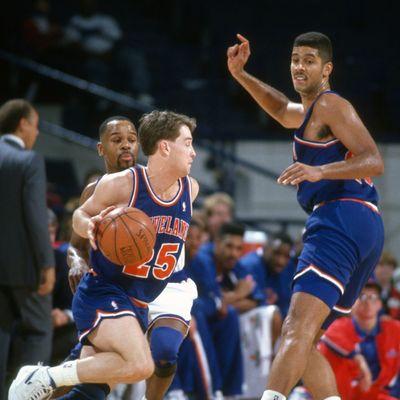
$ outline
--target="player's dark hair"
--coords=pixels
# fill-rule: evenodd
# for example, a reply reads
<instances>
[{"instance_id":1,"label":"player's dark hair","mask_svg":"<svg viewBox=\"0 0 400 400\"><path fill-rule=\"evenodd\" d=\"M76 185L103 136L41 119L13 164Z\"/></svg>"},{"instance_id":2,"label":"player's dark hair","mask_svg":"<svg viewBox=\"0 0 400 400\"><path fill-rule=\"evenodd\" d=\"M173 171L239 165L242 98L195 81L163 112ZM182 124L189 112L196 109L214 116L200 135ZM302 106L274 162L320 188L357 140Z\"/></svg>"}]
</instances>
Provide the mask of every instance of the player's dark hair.
<instances>
[{"instance_id":1,"label":"player's dark hair","mask_svg":"<svg viewBox=\"0 0 400 400\"><path fill-rule=\"evenodd\" d=\"M238 223L234 222L230 222L228 223L224 223L220 228L217 233L217 238L221 238L227 235L232 235L244 237L245 230L244 226Z\"/></svg>"},{"instance_id":2,"label":"player's dark hair","mask_svg":"<svg viewBox=\"0 0 400 400\"><path fill-rule=\"evenodd\" d=\"M331 41L327 36L319 32L309 32L298 35L294 41L293 47L307 46L318 50L320 56L324 63L332 61L332 54L333 54Z\"/></svg>"},{"instance_id":3,"label":"player's dark hair","mask_svg":"<svg viewBox=\"0 0 400 400\"><path fill-rule=\"evenodd\" d=\"M17 129L20 122L21 118L29 119L34 111L34 107L27 101L23 99L13 99L4 103L0 108L0 134L10 133L14 133Z\"/></svg>"},{"instance_id":4,"label":"player's dark hair","mask_svg":"<svg viewBox=\"0 0 400 400\"><path fill-rule=\"evenodd\" d=\"M287 234L283 232L279 232L281 233L274 233L270 238L268 241L267 245L271 246L274 248L276 248L283 244L286 244L290 246L293 246L293 241L291 237Z\"/></svg>"},{"instance_id":5,"label":"player's dark hair","mask_svg":"<svg viewBox=\"0 0 400 400\"><path fill-rule=\"evenodd\" d=\"M192 133L196 127L196 120L185 115L166 110L162 111L155 110L146 114L141 117L138 131L139 135L139 138L143 153L147 156L154 154L156 151L158 141L165 139L174 141L179 135L179 130L181 126L186 125Z\"/></svg>"},{"instance_id":6,"label":"player's dark hair","mask_svg":"<svg viewBox=\"0 0 400 400\"><path fill-rule=\"evenodd\" d=\"M99 128L99 139L101 140L103 136L107 130L107 126L109 122L116 121L126 121L132 124L135 129L136 129L134 124L128 117L122 116L113 116L108 118L102 122Z\"/></svg>"}]
</instances>

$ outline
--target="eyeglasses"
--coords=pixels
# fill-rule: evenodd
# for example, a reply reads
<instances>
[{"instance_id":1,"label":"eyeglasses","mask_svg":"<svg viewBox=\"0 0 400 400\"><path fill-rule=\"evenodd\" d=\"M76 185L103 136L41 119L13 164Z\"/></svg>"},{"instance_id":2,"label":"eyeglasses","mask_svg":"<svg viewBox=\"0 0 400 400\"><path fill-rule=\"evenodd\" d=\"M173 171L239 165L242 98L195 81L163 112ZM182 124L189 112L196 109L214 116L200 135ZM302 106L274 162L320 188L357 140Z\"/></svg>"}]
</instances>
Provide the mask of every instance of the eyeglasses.
<instances>
[{"instance_id":1,"label":"eyeglasses","mask_svg":"<svg viewBox=\"0 0 400 400\"><path fill-rule=\"evenodd\" d=\"M369 300L373 302L380 300L380 296L377 294L370 294L364 293L359 296L359 300L362 302L367 302L365 301Z\"/></svg>"}]
</instances>

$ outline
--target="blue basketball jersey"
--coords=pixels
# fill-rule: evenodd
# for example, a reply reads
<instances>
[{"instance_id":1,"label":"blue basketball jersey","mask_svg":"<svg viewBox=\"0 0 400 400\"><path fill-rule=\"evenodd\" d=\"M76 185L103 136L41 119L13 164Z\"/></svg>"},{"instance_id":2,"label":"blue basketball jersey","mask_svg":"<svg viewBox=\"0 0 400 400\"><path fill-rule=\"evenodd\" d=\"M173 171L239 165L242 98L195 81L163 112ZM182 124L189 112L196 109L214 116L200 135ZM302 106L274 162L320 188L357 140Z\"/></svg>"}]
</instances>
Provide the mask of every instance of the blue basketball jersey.
<instances>
[{"instance_id":1,"label":"blue basketball jersey","mask_svg":"<svg viewBox=\"0 0 400 400\"><path fill-rule=\"evenodd\" d=\"M128 295L138 300L148 303L154 300L162 291L170 279L171 275L175 272L175 275L184 268L185 252L184 246L192 214L191 182L189 177L179 179L179 189L175 197L169 201L162 200L153 192L147 173L147 168L140 166L130 168L133 181L133 189L128 206L140 209L150 217L156 230L156 241L151 259L139 266L125 265L117 265L108 260L99 250L91 250L91 259L93 270L108 281L116 284L124 289Z\"/></svg>"},{"instance_id":2,"label":"blue basketball jersey","mask_svg":"<svg viewBox=\"0 0 400 400\"><path fill-rule=\"evenodd\" d=\"M371 179L367 179L331 180L323 180L316 182L311 182L305 181L300 183L298 187L297 198L301 206L307 213L311 213L315 205L328 201L344 198L356 199L369 202L377 205L378 201L378 195ZM301 127L294 132L293 153L293 158L295 162L297 161L312 166L317 166L345 160L352 156L351 152L337 139L333 139L326 142L320 142L307 140L302 137L312 114L315 103L321 95L328 93L336 93L332 91L325 91L318 96L308 110Z\"/></svg>"}]
</instances>

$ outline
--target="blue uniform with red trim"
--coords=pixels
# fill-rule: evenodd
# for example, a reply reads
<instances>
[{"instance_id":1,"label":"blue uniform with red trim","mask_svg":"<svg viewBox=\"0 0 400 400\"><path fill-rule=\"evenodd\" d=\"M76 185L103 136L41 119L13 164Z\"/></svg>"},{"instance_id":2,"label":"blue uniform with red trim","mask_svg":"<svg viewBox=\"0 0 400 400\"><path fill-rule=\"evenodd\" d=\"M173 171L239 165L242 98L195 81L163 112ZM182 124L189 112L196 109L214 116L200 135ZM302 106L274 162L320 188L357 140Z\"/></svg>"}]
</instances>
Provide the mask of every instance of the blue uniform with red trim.
<instances>
[{"instance_id":1,"label":"blue uniform with red trim","mask_svg":"<svg viewBox=\"0 0 400 400\"><path fill-rule=\"evenodd\" d=\"M185 255L184 246L192 214L191 182L189 177L179 179L179 188L175 197L168 201L159 199L151 187L146 168L141 166L130 167L133 181L133 188L128 206L134 207L142 210L151 218L156 230L156 241L151 259L141 266L118 265L111 262L98 250L91 250L91 264L94 272L86 274L82 280L74 297L73 306L73 312L81 340L96 327L103 318L115 318L126 315L132 315L138 318L144 331L147 326L147 304L155 299L170 281L180 281L185 278L183 273Z\"/></svg>"},{"instance_id":2,"label":"blue uniform with red trim","mask_svg":"<svg viewBox=\"0 0 400 400\"><path fill-rule=\"evenodd\" d=\"M297 270L294 278L293 291L307 292L319 298L335 311L341 313L349 312L364 285L370 276L380 257L384 240L383 224L377 207L378 195L372 181L368 179L330 180L322 180L318 182L303 182L299 184L297 197L302 208L310 214L306 224L306 230L303 236L304 247L299 259ZM315 142L304 139L303 135L312 114L315 103L321 95L337 94L331 91L321 93L308 110L303 123L294 135L293 152L294 160L308 165L315 166L346 160L351 154L339 140L335 139L325 142ZM325 329L337 315L333 313L324 324Z\"/></svg>"}]
</instances>

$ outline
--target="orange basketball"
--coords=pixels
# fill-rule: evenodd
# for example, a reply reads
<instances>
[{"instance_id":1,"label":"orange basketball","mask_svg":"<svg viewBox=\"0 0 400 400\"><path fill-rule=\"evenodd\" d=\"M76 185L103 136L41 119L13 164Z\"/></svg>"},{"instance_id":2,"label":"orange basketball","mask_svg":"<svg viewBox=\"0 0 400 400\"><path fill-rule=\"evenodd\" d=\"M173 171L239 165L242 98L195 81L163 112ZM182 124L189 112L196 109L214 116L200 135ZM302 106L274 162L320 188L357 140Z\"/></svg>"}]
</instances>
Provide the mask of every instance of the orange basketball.
<instances>
[{"instance_id":1,"label":"orange basketball","mask_svg":"<svg viewBox=\"0 0 400 400\"><path fill-rule=\"evenodd\" d=\"M149 261L155 244L156 234L154 227L150 218L142 211L136 208L125 207L115 209L105 216L103 220L98 225L96 235L97 245L106 258L115 264L124 265L133 265L137 266Z\"/></svg>"}]
</instances>

